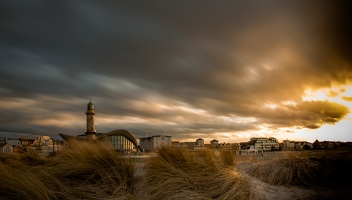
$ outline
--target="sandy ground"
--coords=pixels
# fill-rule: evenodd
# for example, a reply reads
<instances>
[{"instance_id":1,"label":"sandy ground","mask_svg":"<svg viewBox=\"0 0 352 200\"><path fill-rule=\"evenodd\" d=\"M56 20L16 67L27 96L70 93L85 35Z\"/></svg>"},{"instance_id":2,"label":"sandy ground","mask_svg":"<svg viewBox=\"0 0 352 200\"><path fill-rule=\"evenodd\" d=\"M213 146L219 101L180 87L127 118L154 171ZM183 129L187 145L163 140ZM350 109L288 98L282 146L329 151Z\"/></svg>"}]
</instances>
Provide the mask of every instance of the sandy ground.
<instances>
[{"instance_id":1,"label":"sandy ground","mask_svg":"<svg viewBox=\"0 0 352 200\"><path fill-rule=\"evenodd\" d=\"M146 173L144 168L145 164L146 163L140 163L136 164L136 171L135 175L136 185L135 184L136 190L136 199L145 199L144 196L144 192L143 187L145 184L145 177L144 179L145 173Z\"/></svg>"},{"instance_id":2,"label":"sandy ground","mask_svg":"<svg viewBox=\"0 0 352 200\"><path fill-rule=\"evenodd\" d=\"M291 199L289 200L300 199L310 199L310 197L315 195L315 191L307 190L302 188L294 187L274 186L258 180L254 178L250 177L249 178L250 182L252 186L252 190L254 193L254 199L261 200L270 200L274 199L278 200Z\"/></svg>"},{"instance_id":3,"label":"sandy ground","mask_svg":"<svg viewBox=\"0 0 352 200\"><path fill-rule=\"evenodd\" d=\"M306 189L301 187L287 186L289 187L283 186L281 186L271 185L257 179L245 173L245 169L252 163L238 163L237 168L242 175L248 179L251 184L253 193L254 193L253 199L256 200L273 200L271 199L280 200L287 200L312 199L309 197L315 196L316 192L310 189Z\"/></svg>"}]
</instances>

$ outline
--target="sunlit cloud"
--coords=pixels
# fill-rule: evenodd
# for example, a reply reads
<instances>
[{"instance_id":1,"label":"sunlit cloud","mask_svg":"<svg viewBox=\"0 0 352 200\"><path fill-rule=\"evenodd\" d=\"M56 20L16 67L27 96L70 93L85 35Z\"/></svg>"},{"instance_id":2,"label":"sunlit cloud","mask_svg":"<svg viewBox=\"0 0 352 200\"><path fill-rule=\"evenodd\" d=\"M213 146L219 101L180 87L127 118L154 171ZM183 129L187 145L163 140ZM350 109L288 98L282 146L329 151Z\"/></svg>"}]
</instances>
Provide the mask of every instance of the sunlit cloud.
<instances>
[{"instance_id":1,"label":"sunlit cloud","mask_svg":"<svg viewBox=\"0 0 352 200\"><path fill-rule=\"evenodd\" d=\"M57 114L53 117L41 119L37 119L30 122L32 123L39 126L56 126L60 127L73 126L78 127L76 126L81 126L83 131L83 129L85 125L83 118L79 116L77 116L70 114Z\"/></svg>"},{"instance_id":2,"label":"sunlit cloud","mask_svg":"<svg viewBox=\"0 0 352 200\"><path fill-rule=\"evenodd\" d=\"M281 102L283 104L281 105L288 106L297 106L298 103L294 101L285 101Z\"/></svg>"},{"instance_id":3,"label":"sunlit cloud","mask_svg":"<svg viewBox=\"0 0 352 200\"><path fill-rule=\"evenodd\" d=\"M269 108L273 110L275 110L278 106L275 104L265 104L264 107Z\"/></svg>"},{"instance_id":4,"label":"sunlit cloud","mask_svg":"<svg viewBox=\"0 0 352 200\"><path fill-rule=\"evenodd\" d=\"M342 96L342 99L346 101L352 102L352 96Z\"/></svg>"},{"instance_id":5,"label":"sunlit cloud","mask_svg":"<svg viewBox=\"0 0 352 200\"><path fill-rule=\"evenodd\" d=\"M327 91L329 89L319 90L313 90L309 89L305 91L305 96L304 96L301 98L305 101L322 101L327 99L328 98Z\"/></svg>"}]
</instances>

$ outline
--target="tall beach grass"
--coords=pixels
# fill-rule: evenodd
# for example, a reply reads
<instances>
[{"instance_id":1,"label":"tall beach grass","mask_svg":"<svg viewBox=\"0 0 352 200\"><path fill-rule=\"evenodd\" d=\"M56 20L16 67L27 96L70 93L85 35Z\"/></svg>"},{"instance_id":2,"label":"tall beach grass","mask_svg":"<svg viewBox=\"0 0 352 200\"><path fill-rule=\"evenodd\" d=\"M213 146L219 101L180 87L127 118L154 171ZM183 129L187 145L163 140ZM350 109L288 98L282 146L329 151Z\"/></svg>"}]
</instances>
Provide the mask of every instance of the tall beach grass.
<instances>
[{"instance_id":1,"label":"tall beach grass","mask_svg":"<svg viewBox=\"0 0 352 200\"><path fill-rule=\"evenodd\" d=\"M217 164L221 162L214 156L214 152L210 150L201 152L191 152L176 148L163 148L158 151L158 156L151 158L147 164L144 188L144 195L145 199L216 199L249 199L251 196L250 186L246 179L239 174L235 168Z\"/></svg>"},{"instance_id":2,"label":"tall beach grass","mask_svg":"<svg viewBox=\"0 0 352 200\"><path fill-rule=\"evenodd\" d=\"M81 199L98 199L115 198L132 199L135 191L134 184L134 166L132 160L124 158L112 148L106 147L106 144L90 141L78 141L80 142L71 141L70 146L56 156L47 158L38 156L32 153L20 154L10 154L1 157L0 164L0 191L3 199Z\"/></svg>"},{"instance_id":3,"label":"tall beach grass","mask_svg":"<svg viewBox=\"0 0 352 200\"><path fill-rule=\"evenodd\" d=\"M279 185L312 186L331 186L335 187L340 186L344 187L348 186L352 186L351 179L352 181L352 157L350 153L319 152L314 154L314 156L305 154L288 154L283 158L274 159L269 161L253 163L245 169L246 173L267 183L274 185Z\"/></svg>"},{"instance_id":4,"label":"tall beach grass","mask_svg":"<svg viewBox=\"0 0 352 200\"><path fill-rule=\"evenodd\" d=\"M265 182L273 186L294 186L305 187L310 186L322 188L343 188L331 196L318 192L314 198L321 198L325 199L348 196L352 183L352 156L350 152L331 154L310 152L302 154L296 153L288 154L283 157L265 161L241 162L235 163L240 159L231 151L219 151L211 149L200 151L191 151L175 148L161 148L156 155L143 160L143 168L136 169L133 158L127 158L106 144L95 141L71 141L66 149L56 156L48 157L39 156L31 152L20 154L14 153L0 156L0 199L140 199L155 200L164 199L168 200L185 199L259 199L261 191L253 191L253 177ZM136 179L137 169L139 174ZM237 169L241 169L241 174Z\"/></svg>"}]
</instances>

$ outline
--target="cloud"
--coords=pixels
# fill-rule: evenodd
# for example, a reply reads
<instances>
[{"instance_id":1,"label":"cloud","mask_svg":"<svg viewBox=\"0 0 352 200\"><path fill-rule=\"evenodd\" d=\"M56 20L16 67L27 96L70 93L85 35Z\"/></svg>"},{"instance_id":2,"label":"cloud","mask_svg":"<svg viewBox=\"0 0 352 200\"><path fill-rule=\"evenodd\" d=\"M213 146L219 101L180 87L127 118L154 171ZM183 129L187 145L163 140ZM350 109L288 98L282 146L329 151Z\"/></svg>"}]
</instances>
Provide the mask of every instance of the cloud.
<instances>
[{"instance_id":1,"label":"cloud","mask_svg":"<svg viewBox=\"0 0 352 200\"><path fill-rule=\"evenodd\" d=\"M222 1L215 3L210 1L142 2L137 4L125 2L63 1L58 2L32 1L18 3L9 1L0 3L2 8L0 50L0 98L1 106L0 130L12 131L43 132L50 134L61 132L75 133L84 129L84 111L89 98L96 104L98 127L102 133L121 127L136 130L136 135L142 135L148 130L159 131L164 130L176 137L191 137L196 134L212 135L219 132L235 132L259 130L262 122L267 127L289 127L296 126L315 129L327 123L333 124L344 118L350 112L345 106L331 102L319 101L306 102L301 99L307 86L314 89L347 84L352 79L350 25L348 20L350 3L323 1L318 4L310 2L269 1L263 2L234 2ZM281 105L287 101L295 101L297 105ZM276 104L278 108L270 109L264 104ZM63 119L63 123L54 123ZM350 97L343 97L347 102Z\"/></svg>"},{"instance_id":2,"label":"cloud","mask_svg":"<svg viewBox=\"0 0 352 200\"><path fill-rule=\"evenodd\" d=\"M294 105L278 105L278 107L272 108L265 107L259 111L258 115L263 122L270 124L274 127L301 127L305 128L314 129L320 128L324 124L334 124L341 120L350 112L349 108L343 105L337 103L326 101L302 101Z\"/></svg>"},{"instance_id":3,"label":"cloud","mask_svg":"<svg viewBox=\"0 0 352 200\"><path fill-rule=\"evenodd\" d=\"M342 99L346 101L352 102L352 97L348 96L343 96Z\"/></svg>"}]
</instances>

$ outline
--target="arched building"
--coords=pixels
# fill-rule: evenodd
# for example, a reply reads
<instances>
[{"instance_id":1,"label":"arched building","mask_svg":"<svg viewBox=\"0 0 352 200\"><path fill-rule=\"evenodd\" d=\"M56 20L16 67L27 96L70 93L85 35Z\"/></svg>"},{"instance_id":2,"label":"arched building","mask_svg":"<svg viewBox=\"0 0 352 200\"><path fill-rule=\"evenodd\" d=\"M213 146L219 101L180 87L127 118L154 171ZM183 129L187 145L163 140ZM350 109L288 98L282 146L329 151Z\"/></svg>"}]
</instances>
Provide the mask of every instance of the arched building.
<instances>
[{"instance_id":1,"label":"arched building","mask_svg":"<svg viewBox=\"0 0 352 200\"><path fill-rule=\"evenodd\" d=\"M118 151L126 153L136 152L140 152L139 147L135 138L132 133L126 130L121 129L112 131L108 133L96 133L94 122L95 111L94 104L90 101L87 105L86 118L87 122L86 127L85 134L79 135L76 137L60 133L59 134L65 141L74 140L99 140L103 142L109 143L116 151Z\"/></svg>"},{"instance_id":2,"label":"arched building","mask_svg":"<svg viewBox=\"0 0 352 200\"><path fill-rule=\"evenodd\" d=\"M102 134L98 137L98 140L103 140L109 142L115 150L127 153L135 152L139 151L137 142L133 134L126 130L120 130L115 130L108 133Z\"/></svg>"}]
</instances>

